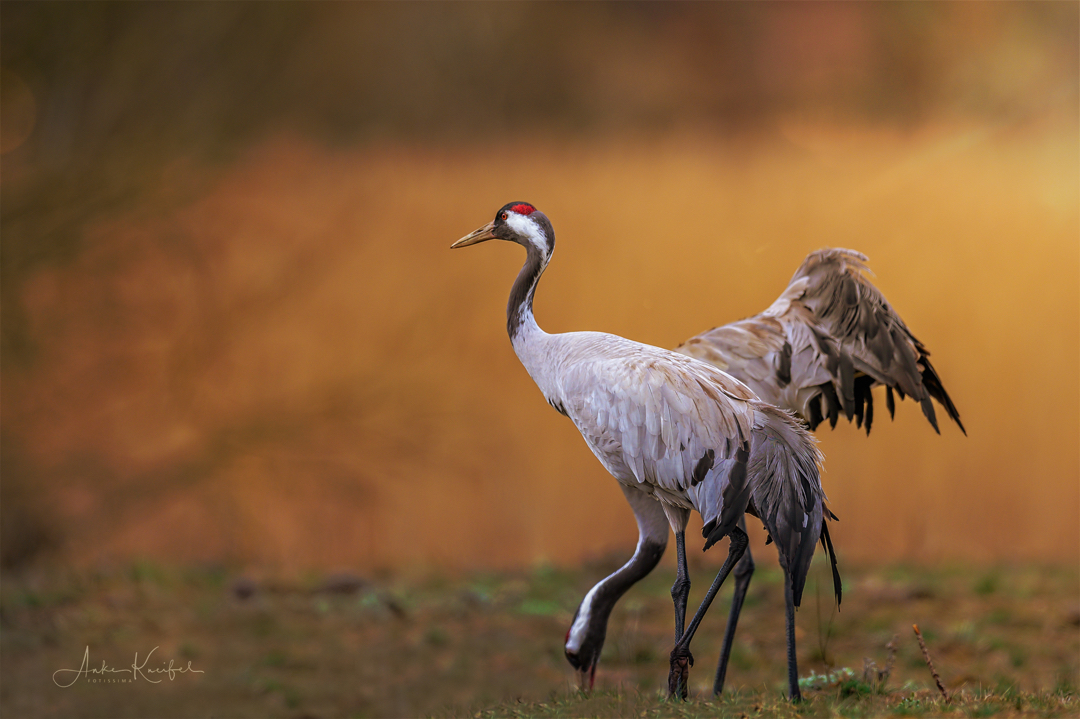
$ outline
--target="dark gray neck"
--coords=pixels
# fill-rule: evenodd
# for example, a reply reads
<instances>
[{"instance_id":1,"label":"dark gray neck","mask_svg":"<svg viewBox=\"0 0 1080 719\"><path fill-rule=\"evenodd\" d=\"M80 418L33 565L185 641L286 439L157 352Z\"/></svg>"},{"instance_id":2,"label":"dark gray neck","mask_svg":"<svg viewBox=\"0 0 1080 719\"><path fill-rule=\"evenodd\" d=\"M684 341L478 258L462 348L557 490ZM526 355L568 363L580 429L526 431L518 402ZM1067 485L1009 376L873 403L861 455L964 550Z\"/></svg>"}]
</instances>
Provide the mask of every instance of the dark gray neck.
<instances>
[{"instance_id":1,"label":"dark gray neck","mask_svg":"<svg viewBox=\"0 0 1080 719\"><path fill-rule=\"evenodd\" d=\"M527 259L512 287L507 307L507 330L512 343L525 322L532 317L534 293L540 277L546 266L545 259L537 248L527 242L523 244L527 252Z\"/></svg>"},{"instance_id":2,"label":"dark gray neck","mask_svg":"<svg viewBox=\"0 0 1080 719\"><path fill-rule=\"evenodd\" d=\"M664 553L666 545L644 538L632 558L618 570L606 578L598 588L593 603L595 613L593 622L600 620L602 615L605 622L613 606L628 589L651 572L659 562Z\"/></svg>"},{"instance_id":3,"label":"dark gray neck","mask_svg":"<svg viewBox=\"0 0 1080 719\"><path fill-rule=\"evenodd\" d=\"M663 556L666 544L655 542L647 538L642 538L634 555L625 565L595 586L579 606L572 623L577 624L582 610L588 612L585 633L575 654L567 653L567 657L576 668L587 668L598 660L605 641L608 622L613 607L629 588L652 571Z\"/></svg>"}]
</instances>

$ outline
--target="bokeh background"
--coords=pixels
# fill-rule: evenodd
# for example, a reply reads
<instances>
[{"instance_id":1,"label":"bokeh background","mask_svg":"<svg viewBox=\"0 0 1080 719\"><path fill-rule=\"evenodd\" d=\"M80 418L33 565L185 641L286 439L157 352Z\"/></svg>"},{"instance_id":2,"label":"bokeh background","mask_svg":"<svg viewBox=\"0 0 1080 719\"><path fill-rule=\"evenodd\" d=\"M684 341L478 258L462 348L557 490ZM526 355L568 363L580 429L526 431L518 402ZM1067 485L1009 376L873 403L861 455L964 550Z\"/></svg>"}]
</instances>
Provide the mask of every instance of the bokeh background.
<instances>
[{"instance_id":1,"label":"bokeh background","mask_svg":"<svg viewBox=\"0 0 1080 719\"><path fill-rule=\"evenodd\" d=\"M504 330L504 300L523 257L516 247L489 245L452 254L447 247L511 200L529 200L550 215L560 247L537 295L537 318L547 331L602 330L663 346L768 307L808 251L829 245L868 253L879 286L927 347L969 431L945 424L937 437L911 402L900 403L894 423L880 415L869 439L849 425L820 431L840 560L851 563L1080 562L1080 124L1078 120L1078 6L1074 3L5 3L0 7L2 292L2 559L6 572L38 565L93 566L143 558L283 574L327 569L441 571L573 564L633 547L636 527L621 494L568 423L546 405L513 354Z\"/></svg>"}]
</instances>

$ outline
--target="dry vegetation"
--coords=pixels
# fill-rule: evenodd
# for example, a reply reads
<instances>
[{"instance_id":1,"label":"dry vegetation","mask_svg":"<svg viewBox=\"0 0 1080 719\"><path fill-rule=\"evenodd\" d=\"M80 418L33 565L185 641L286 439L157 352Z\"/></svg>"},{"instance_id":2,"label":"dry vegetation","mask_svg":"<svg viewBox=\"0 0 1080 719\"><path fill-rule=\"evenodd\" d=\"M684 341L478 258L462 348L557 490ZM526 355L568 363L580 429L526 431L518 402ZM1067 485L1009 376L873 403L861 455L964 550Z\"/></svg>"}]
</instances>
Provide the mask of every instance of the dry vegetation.
<instances>
[{"instance_id":1,"label":"dry vegetation","mask_svg":"<svg viewBox=\"0 0 1080 719\"><path fill-rule=\"evenodd\" d=\"M578 696L572 670L563 657L561 642L578 601L594 580L615 568L620 556L571 572L541 566L534 571L437 577L308 575L304 580L242 577L220 568L176 569L145 562L89 572L42 572L5 582L0 599L0 655L5 671L0 707L5 717L227 717L604 716L922 716L1068 716L1080 709L1076 692L1080 669L1080 576L1074 568L918 569L900 566L871 572L848 568L842 611L832 611L827 566L815 566L798 619L800 664L808 702L794 709L785 700L781 573L760 568L752 581L728 675L728 693L718 701L711 698L711 680L724 624L728 592L723 592L695 642L690 703L672 705L663 697L671 639L670 560L629 593L614 613L593 697ZM175 663L204 673L176 675L172 681L92 684L82 677L73 687L59 688L50 678L57 669L77 668L88 646L91 667L125 668L157 646L150 668ZM917 621L953 701L942 702L910 628ZM887 679L863 672L867 659L887 667L892 637L897 651ZM694 565L695 602L705 588L709 567Z\"/></svg>"}]
</instances>

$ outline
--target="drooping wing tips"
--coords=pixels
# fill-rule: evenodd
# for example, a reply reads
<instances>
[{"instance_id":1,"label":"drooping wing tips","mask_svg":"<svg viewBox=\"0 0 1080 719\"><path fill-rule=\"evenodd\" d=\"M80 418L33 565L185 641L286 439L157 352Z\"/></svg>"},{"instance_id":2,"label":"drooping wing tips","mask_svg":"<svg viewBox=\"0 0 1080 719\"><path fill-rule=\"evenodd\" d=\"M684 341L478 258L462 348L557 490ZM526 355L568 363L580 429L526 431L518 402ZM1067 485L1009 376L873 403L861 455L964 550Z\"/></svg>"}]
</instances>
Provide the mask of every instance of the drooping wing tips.
<instances>
[{"instance_id":1,"label":"drooping wing tips","mask_svg":"<svg viewBox=\"0 0 1080 719\"><path fill-rule=\"evenodd\" d=\"M887 386L887 405L892 416L894 409L892 389L919 402L925 416L936 431L940 432L931 398L938 401L966 435L957 410L928 359L929 352L914 336L880 291L870 282L866 256L851 250L831 248L811 253L796 272L792 282L802 282L806 288L800 300L810 312L818 330L827 335L839 354L838 362L828 363L833 381L820 385L820 392L809 400L807 422L814 428L826 416L834 427L840 410L858 426L865 422L868 434L873 416L872 386L879 384Z\"/></svg>"},{"instance_id":2,"label":"drooping wing tips","mask_svg":"<svg viewBox=\"0 0 1080 719\"><path fill-rule=\"evenodd\" d=\"M966 431L960 419L958 411L929 360L929 353L924 351L919 363L923 364L922 381L931 397L938 401L946 411L950 419L954 421L966 437Z\"/></svg>"},{"instance_id":3,"label":"drooping wing tips","mask_svg":"<svg viewBox=\"0 0 1080 719\"><path fill-rule=\"evenodd\" d=\"M817 330L826 335L839 350L840 360L832 371L839 396L854 405L854 370L873 375L877 381L899 387L908 395L919 396L919 370L914 366L918 356L907 328L883 295L869 280L865 256L850 250L834 248L812 252L796 273L795 281L805 279L805 289L800 300L810 313Z\"/></svg>"},{"instance_id":4,"label":"drooping wing tips","mask_svg":"<svg viewBox=\"0 0 1080 719\"><path fill-rule=\"evenodd\" d=\"M821 541L823 546L830 561L836 601L838 608L841 603L842 597L842 581L838 569L836 555L828 528L828 518L836 519L836 517L825 507L826 518L822 523L822 528Z\"/></svg>"}]
</instances>

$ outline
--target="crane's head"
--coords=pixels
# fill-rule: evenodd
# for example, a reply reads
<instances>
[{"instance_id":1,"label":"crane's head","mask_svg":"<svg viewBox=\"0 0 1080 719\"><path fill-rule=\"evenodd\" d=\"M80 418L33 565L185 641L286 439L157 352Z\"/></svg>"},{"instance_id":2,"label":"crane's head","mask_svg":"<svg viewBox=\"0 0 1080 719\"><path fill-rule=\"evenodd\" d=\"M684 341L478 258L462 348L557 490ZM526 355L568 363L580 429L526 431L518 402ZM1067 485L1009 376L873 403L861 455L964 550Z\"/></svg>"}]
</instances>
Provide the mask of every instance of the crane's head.
<instances>
[{"instance_id":1,"label":"crane's head","mask_svg":"<svg viewBox=\"0 0 1080 719\"><path fill-rule=\"evenodd\" d=\"M505 205L497 212L493 221L481 227L452 244L451 248L465 247L492 239L497 239L515 242L524 246L529 251L535 250L546 263L554 249L555 240L553 228L548 218L531 204L523 202L512 202Z\"/></svg>"},{"instance_id":2,"label":"crane's head","mask_svg":"<svg viewBox=\"0 0 1080 719\"><path fill-rule=\"evenodd\" d=\"M576 612L571 626L567 633L564 644L564 650L567 660L577 671L580 689L584 692L590 691L594 686L596 667L603 647L606 631L605 622L592 622L591 601L591 592L583 601Z\"/></svg>"}]
</instances>

